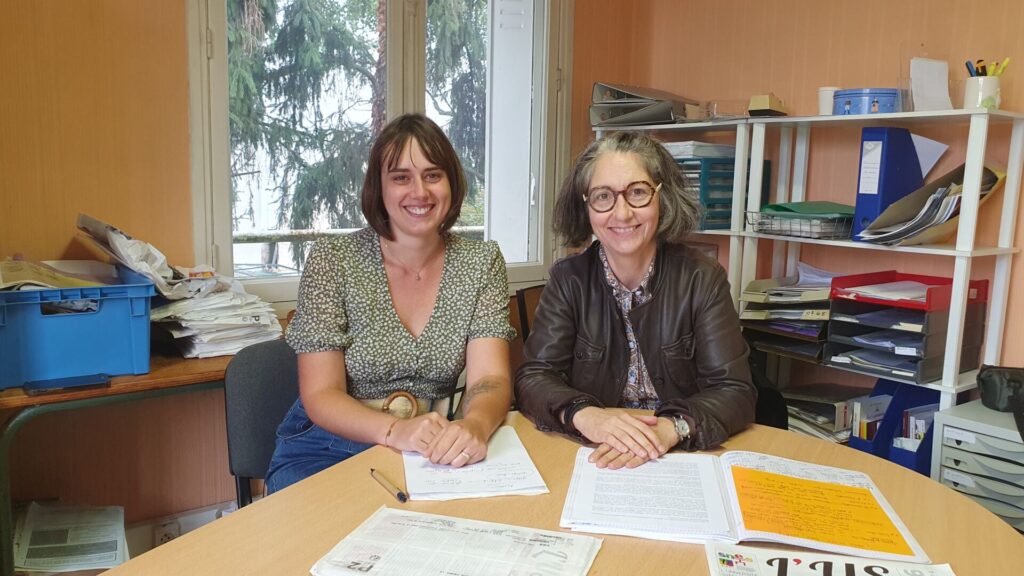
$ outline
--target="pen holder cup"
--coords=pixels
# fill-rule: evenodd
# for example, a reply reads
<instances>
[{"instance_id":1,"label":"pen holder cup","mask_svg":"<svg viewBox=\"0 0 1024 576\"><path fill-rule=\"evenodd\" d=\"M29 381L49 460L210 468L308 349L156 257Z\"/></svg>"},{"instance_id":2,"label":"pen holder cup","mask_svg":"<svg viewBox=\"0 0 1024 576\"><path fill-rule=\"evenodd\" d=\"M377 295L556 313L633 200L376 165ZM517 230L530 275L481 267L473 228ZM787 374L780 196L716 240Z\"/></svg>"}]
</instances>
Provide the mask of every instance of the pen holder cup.
<instances>
[{"instance_id":1,"label":"pen holder cup","mask_svg":"<svg viewBox=\"0 0 1024 576\"><path fill-rule=\"evenodd\" d=\"M964 94L963 109L999 109L1000 105L1000 78L997 76L974 76L966 79L964 87Z\"/></svg>"}]
</instances>

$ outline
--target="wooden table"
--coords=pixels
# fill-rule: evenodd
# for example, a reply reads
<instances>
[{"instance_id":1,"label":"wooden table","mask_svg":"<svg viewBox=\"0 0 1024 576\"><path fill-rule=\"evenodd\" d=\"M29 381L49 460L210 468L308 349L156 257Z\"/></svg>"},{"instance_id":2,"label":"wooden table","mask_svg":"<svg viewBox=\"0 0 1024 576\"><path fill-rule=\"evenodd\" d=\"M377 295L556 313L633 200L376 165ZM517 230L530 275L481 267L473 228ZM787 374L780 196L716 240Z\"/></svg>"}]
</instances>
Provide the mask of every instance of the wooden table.
<instances>
[{"instance_id":1,"label":"wooden table","mask_svg":"<svg viewBox=\"0 0 1024 576\"><path fill-rule=\"evenodd\" d=\"M481 520L557 530L578 444L559 436L538 432L526 418L514 413L509 416L551 491L545 495L399 504L369 477L369 467L377 468L394 481L405 483L400 454L379 446L134 559L109 574L188 575L254 574L305 575L320 557L382 505ZM862 452L797 434L756 425L728 441L724 448L750 450L868 472L935 564L949 562L958 576L1007 576L1020 573L1024 562L1024 537L973 501L919 474ZM661 574L692 576L708 574L702 546L598 534L604 541L590 575Z\"/></svg>"},{"instance_id":2,"label":"wooden table","mask_svg":"<svg viewBox=\"0 0 1024 576\"><path fill-rule=\"evenodd\" d=\"M29 421L43 414L155 397L185 392L192 392L222 387L225 370L231 356L206 359L184 359L179 356L153 355L150 362L150 373L142 375L113 377L109 386L85 388L32 396L26 395L20 387L0 391L0 410L15 410L0 432L0 576L13 575L13 528L10 486L10 449L18 430Z\"/></svg>"}]
</instances>

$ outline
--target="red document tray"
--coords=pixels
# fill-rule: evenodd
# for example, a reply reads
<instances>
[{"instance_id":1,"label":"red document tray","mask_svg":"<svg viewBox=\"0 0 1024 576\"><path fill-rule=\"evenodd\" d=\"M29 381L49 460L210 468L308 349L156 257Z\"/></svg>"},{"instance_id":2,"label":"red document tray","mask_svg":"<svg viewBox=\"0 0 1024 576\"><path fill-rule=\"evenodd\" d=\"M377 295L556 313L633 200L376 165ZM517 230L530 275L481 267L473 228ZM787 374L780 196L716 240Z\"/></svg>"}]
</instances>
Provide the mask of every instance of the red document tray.
<instances>
[{"instance_id":1,"label":"red document tray","mask_svg":"<svg viewBox=\"0 0 1024 576\"><path fill-rule=\"evenodd\" d=\"M877 272L837 277L833 278L831 284L831 298L853 300L886 306L927 311L944 310L949 309L952 295L952 278L902 273L894 270ZM914 281L930 285L924 302L909 300L890 300L875 298L854 293L850 289L855 287L886 283L898 281ZM987 302L989 280L974 280L969 283L967 304Z\"/></svg>"}]
</instances>

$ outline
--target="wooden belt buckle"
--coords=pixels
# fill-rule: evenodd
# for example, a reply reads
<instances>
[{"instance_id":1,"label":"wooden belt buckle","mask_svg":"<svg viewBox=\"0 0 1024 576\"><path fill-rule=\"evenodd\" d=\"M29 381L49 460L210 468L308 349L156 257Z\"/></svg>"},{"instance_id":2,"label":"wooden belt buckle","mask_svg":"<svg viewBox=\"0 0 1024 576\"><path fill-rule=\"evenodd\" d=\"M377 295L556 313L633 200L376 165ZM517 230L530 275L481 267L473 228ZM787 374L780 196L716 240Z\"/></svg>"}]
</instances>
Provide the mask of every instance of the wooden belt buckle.
<instances>
[{"instance_id":1,"label":"wooden belt buckle","mask_svg":"<svg viewBox=\"0 0 1024 576\"><path fill-rule=\"evenodd\" d=\"M400 419L408 419L416 416L419 412L418 400L411 393L404 391L398 391L389 395L384 401L381 408L383 412L388 413ZM406 400L407 406L400 403L392 409L391 405L393 401L400 398Z\"/></svg>"}]
</instances>

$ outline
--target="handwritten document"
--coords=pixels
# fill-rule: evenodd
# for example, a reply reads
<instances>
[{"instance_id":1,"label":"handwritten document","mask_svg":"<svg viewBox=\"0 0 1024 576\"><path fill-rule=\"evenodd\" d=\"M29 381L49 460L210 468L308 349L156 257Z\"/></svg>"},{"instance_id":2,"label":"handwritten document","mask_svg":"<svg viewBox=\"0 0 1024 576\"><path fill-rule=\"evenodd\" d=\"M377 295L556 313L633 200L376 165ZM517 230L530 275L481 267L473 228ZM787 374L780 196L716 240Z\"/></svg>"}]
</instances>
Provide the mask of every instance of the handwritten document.
<instances>
[{"instance_id":1,"label":"handwritten document","mask_svg":"<svg viewBox=\"0 0 1024 576\"><path fill-rule=\"evenodd\" d=\"M715 576L819 576L824 574L868 576L873 575L904 576L956 576L948 564L930 565L806 552L799 550L786 550L708 542L705 547L710 575Z\"/></svg>"},{"instance_id":2,"label":"handwritten document","mask_svg":"<svg viewBox=\"0 0 1024 576\"><path fill-rule=\"evenodd\" d=\"M535 574L541 576L581 576L587 574L601 546L600 539L585 536L387 508L382 507L342 540L310 569L312 576L337 576L363 574L407 576L431 575L468 576L483 574Z\"/></svg>"},{"instance_id":3,"label":"handwritten document","mask_svg":"<svg viewBox=\"0 0 1024 576\"><path fill-rule=\"evenodd\" d=\"M403 454L407 490L411 500L445 500L487 497L505 495L536 495L550 492L544 481L512 426L502 426L493 435L488 445L487 457L481 462L460 468L433 464L420 454L410 453Z\"/></svg>"},{"instance_id":4,"label":"handwritten document","mask_svg":"<svg viewBox=\"0 0 1024 576\"><path fill-rule=\"evenodd\" d=\"M586 460L592 449L582 448L578 451L560 525L571 530L687 542L762 540L812 548L836 553L898 561L928 562L928 558L870 478L864 473L750 452L734 451L720 455L671 453L632 470L599 469Z\"/></svg>"},{"instance_id":5,"label":"handwritten document","mask_svg":"<svg viewBox=\"0 0 1024 576\"><path fill-rule=\"evenodd\" d=\"M720 459L740 539L762 539L848 554L927 563L928 558L872 480L864 473L750 452L736 451L723 454Z\"/></svg>"}]
</instances>

